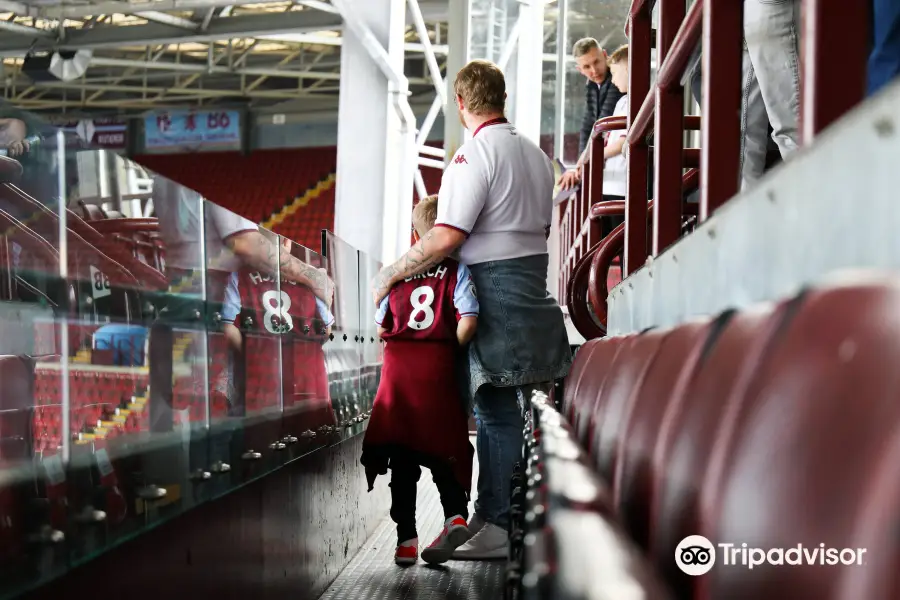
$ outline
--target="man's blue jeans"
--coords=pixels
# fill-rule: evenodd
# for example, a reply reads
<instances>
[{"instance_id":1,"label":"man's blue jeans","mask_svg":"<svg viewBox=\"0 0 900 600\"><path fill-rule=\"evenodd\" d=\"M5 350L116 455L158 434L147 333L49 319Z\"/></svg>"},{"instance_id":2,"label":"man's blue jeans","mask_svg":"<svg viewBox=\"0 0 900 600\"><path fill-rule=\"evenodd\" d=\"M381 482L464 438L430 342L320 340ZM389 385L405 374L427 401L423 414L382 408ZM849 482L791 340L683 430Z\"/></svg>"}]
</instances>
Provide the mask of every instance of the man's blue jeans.
<instances>
[{"instance_id":1,"label":"man's blue jeans","mask_svg":"<svg viewBox=\"0 0 900 600\"><path fill-rule=\"evenodd\" d=\"M481 387L476 395L474 408L477 429L476 448L479 469L475 512L486 521L508 530L510 525L510 510L511 480L516 463L523 459L523 410L515 387L497 387L486 385Z\"/></svg>"}]
</instances>

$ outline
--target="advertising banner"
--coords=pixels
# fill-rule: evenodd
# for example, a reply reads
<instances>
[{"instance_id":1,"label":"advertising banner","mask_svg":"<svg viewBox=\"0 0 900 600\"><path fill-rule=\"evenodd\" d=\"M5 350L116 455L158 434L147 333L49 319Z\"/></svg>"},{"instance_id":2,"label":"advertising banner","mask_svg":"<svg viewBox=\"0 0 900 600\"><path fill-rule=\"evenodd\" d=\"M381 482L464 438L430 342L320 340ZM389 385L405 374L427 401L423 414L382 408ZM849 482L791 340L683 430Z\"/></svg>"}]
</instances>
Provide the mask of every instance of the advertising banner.
<instances>
[{"instance_id":1,"label":"advertising banner","mask_svg":"<svg viewBox=\"0 0 900 600\"><path fill-rule=\"evenodd\" d=\"M240 111L181 111L179 112L161 112L145 117L145 142L147 150L240 150L241 144Z\"/></svg>"}]
</instances>

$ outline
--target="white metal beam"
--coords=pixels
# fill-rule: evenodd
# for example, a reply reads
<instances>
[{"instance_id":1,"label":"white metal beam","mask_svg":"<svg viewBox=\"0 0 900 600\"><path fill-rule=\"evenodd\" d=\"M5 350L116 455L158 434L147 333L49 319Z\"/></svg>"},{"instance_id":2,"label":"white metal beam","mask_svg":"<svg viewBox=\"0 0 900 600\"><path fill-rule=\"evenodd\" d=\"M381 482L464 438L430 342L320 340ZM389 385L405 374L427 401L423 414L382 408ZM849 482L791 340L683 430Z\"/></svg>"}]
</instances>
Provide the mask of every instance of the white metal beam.
<instances>
[{"instance_id":1,"label":"white metal beam","mask_svg":"<svg viewBox=\"0 0 900 600\"><path fill-rule=\"evenodd\" d=\"M541 124L543 57L544 2L532 2L530 6L524 4L519 7L518 30L518 50L516 64L514 121L520 134L530 139L535 143L539 143Z\"/></svg>"},{"instance_id":2,"label":"white metal beam","mask_svg":"<svg viewBox=\"0 0 900 600\"><path fill-rule=\"evenodd\" d=\"M29 38L39 37L50 38L54 37L54 33L52 31L29 26L18 23L7 21L0 21L0 31L5 31L14 34L28 37Z\"/></svg>"},{"instance_id":3,"label":"white metal beam","mask_svg":"<svg viewBox=\"0 0 900 600\"><path fill-rule=\"evenodd\" d=\"M511 32L509 32L509 36L506 41L497 64L501 71L505 71L508 65L510 59L518 44L524 14L526 10L524 6L520 10L520 14L515 23Z\"/></svg>"},{"instance_id":4,"label":"white metal beam","mask_svg":"<svg viewBox=\"0 0 900 600\"><path fill-rule=\"evenodd\" d=\"M443 107L442 100L439 96L436 96L420 128L416 142L416 146L423 147L426 143L427 139L430 133L436 119Z\"/></svg>"},{"instance_id":5,"label":"white metal beam","mask_svg":"<svg viewBox=\"0 0 900 600\"><path fill-rule=\"evenodd\" d=\"M277 41L291 43L301 43L314 45L333 46L340 47L343 43L342 37L317 34L281 34L275 35L258 36L260 40ZM425 47L423 43L408 42L403 45L406 52L426 52ZM431 47L435 55L446 55L449 51L448 46L432 44Z\"/></svg>"},{"instance_id":6,"label":"white metal beam","mask_svg":"<svg viewBox=\"0 0 900 600\"><path fill-rule=\"evenodd\" d=\"M566 106L566 94L567 58L570 54L566 43L567 37L568 0L558 0L557 11L558 18L557 27L556 79L555 87L554 154L558 159L563 160L564 156L565 122ZM550 289L556 289L552 285Z\"/></svg>"},{"instance_id":7,"label":"white metal beam","mask_svg":"<svg viewBox=\"0 0 900 600\"><path fill-rule=\"evenodd\" d=\"M143 11L135 13L135 16L145 19L149 21L192 31L200 29L200 24L184 18L157 11Z\"/></svg>"},{"instance_id":8,"label":"white metal beam","mask_svg":"<svg viewBox=\"0 0 900 600\"><path fill-rule=\"evenodd\" d=\"M439 148L431 147L426 145L422 145L418 147L418 153L432 156L443 159L445 157L445 153L443 149ZM443 168L443 162L442 165L440 168Z\"/></svg>"},{"instance_id":9,"label":"white metal beam","mask_svg":"<svg viewBox=\"0 0 900 600\"><path fill-rule=\"evenodd\" d=\"M333 5L317 0L298 0L297 4L301 5L318 10L334 14L339 14L339 11Z\"/></svg>"},{"instance_id":10,"label":"white metal beam","mask_svg":"<svg viewBox=\"0 0 900 600\"><path fill-rule=\"evenodd\" d=\"M193 64L162 61L139 61L135 60L100 57L94 56L91 61L91 67L116 67L196 73L225 74L274 77L300 79L320 79L336 81L340 79L340 72L310 71L296 71L271 68L240 68L230 69L224 66L213 66L197 63ZM420 83L428 80L420 79Z\"/></svg>"},{"instance_id":11,"label":"white metal beam","mask_svg":"<svg viewBox=\"0 0 900 600\"><path fill-rule=\"evenodd\" d=\"M135 2L123 2L106 0L91 4L60 4L48 6L28 6L23 3L0 0L0 1L16 7L16 10L8 9L18 15L54 19L76 19L101 14L132 14L145 11L191 11L225 7L259 4L261 0L147 0ZM442 21L447 19L447 11L446 0L422 0L421 5L425 18L430 21ZM315 11L296 11L311 14L338 16L337 12L327 11L320 7ZM315 0L304 0L301 4L309 4ZM333 8L337 8L326 4L324 5Z\"/></svg>"},{"instance_id":12,"label":"white metal beam","mask_svg":"<svg viewBox=\"0 0 900 600\"><path fill-rule=\"evenodd\" d=\"M469 61L470 51L470 37L469 33L471 21L470 16L471 0L448 0L450 15L448 24L447 39L448 45L451 49L447 62L447 96L449 101L455 102L456 98L453 89L453 83L458 72ZM465 137L465 131L457 118L444 118L444 144L447 160L453 157L458 149L463 144Z\"/></svg>"},{"instance_id":13,"label":"white metal beam","mask_svg":"<svg viewBox=\"0 0 900 600\"><path fill-rule=\"evenodd\" d=\"M19 15L25 15L30 8L27 4L10 0L0 0L0 11L5 12L10 12Z\"/></svg>"},{"instance_id":14,"label":"white metal beam","mask_svg":"<svg viewBox=\"0 0 900 600\"><path fill-rule=\"evenodd\" d=\"M446 107L447 99L446 88L446 84L442 76L433 50L431 46L431 42L422 13L418 4L418 0L407 0L407 4L413 20L420 41L424 47L425 59L436 91L441 100L442 106Z\"/></svg>"},{"instance_id":15,"label":"white metal beam","mask_svg":"<svg viewBox=\"0 0 900 600\"><path fill-rule=\"evenodd\" d=\"M428 194L421 171L421 169L416 169L414 178L415 188L418 196L420 200L426 197Z\"/></svg>"},{"instance_id":16,"label":"white metal beam","mask_svg":"<svg viewBox=\"0 0 900 600\"><path fill-rule=\"evenodd\" d=\"M32 40L25 37L0 36L0 56L8 56L16 52L27 52L33 50L50 50L58 48L73 50L84 48L120 48L172 43L210 42L238 38L253 38L261 35L285 33L309 33L342 28L342 22L338 16L319 11L306 10L284 13L257 13L212 20L207 31L192 31L152 22L124 27L111 25L100 25L88 28L65 28L65 39L58 44L53 40L39 40L32 48Z\"/></svg>"}]
</instances>

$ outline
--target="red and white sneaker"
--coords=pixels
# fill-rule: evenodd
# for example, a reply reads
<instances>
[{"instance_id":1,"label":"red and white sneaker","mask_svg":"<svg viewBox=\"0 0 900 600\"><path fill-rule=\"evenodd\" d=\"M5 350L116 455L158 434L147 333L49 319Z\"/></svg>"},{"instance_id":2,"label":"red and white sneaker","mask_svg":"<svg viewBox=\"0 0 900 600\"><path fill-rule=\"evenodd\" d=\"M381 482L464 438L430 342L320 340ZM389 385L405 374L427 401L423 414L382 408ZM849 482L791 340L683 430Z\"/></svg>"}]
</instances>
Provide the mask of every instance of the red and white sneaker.
<instances>
[{"instance_id":1,"label":"red and white sneaker","mask_svg":"<svg viewBox=\"0 0 900 600\"><path fill-rule=\"evenodd\" d=\"M440 535L422 553L422 559L429 564L441 564L447 562L452 556L455 549L468 541L471 536L468 529L466 521L459 514L446 520L445 525Z\"/></svg>"},{"instance_id":2,"label":"red and white sneaker","mask_svg":"<svg viewBox=\"0 0 900 600\"><path fill-rule=\"evenodd\" d=\"M395 553L395 563L402 566L415 565L418 560L418 538L414 538L403 542L397 546Z\"/></svg>"}]
</instances>

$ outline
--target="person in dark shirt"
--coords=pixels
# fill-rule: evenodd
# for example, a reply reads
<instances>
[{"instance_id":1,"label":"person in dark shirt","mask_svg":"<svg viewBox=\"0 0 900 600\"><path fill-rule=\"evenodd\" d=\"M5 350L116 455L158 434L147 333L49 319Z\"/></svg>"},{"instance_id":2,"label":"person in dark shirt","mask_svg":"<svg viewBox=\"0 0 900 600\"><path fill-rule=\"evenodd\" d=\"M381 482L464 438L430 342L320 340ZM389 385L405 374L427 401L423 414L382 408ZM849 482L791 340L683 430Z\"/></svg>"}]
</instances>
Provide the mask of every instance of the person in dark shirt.
<instances>
[{"instance_id":1,"label":"person in dark shirt","mask_svg":"<svg viewBox=\"0 0 900 600\"><path fill-rule=\"evenodd\" d=\"M612 83L607 63L607 55L595 38L585 38L576 42L573 48L573 54L579 72L587 78L586 87L586 108L580 131L579 150L579 158L575 168L564 173L557 183L564 191L573 188L580 179L582 166L586 158L586 150L595 122L600 119L612 116L616 105L622 94Z\"/></svg>"}]
</instances>

